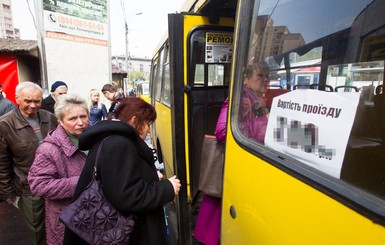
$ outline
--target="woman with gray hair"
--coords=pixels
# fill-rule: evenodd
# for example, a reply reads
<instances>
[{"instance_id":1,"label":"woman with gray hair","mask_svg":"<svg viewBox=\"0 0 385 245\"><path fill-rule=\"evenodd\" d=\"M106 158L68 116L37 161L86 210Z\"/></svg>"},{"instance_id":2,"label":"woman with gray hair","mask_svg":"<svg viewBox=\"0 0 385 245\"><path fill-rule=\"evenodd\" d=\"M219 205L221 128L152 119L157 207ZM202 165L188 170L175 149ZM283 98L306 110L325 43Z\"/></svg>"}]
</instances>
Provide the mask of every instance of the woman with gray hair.
<instances>
[{"instance_id":1,"label":"woman with gray hair","mask_svg":"<svg viewBox=\"0 0 385 245\"><path fill-rule=\"evenodd\" d=\"M59 221L58 217L61 211L71 203L74 192L78 179L86 160L86 153L78 149L78 137L88 126L89 111L86 101L78 95L71 94L68 94L60 96L55 106L55 114L59 122L58 126L48 134L41 146L37 149L35 159L29 171L28 180L33 195L43 197L45 201L45 215L46 241L48 245L58 244L62 244L64 236L64 225Z\"/></svg>"}]
</instances>

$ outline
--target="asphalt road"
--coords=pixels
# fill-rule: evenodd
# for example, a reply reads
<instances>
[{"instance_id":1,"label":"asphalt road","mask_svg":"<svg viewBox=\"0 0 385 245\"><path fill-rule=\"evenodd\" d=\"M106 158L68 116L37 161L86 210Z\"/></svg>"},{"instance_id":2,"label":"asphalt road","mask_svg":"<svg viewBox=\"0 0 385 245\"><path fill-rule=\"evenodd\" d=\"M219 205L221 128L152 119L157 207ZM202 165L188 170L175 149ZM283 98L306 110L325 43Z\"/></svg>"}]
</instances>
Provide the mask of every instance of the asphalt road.
<instances>
[{"instance_id":1,"label":"asphalt road","mask_svg":"<svg viewBox=\"0 0 385 245\"><path fill-rule=\"evenodd\" d=\"M8 205L5 201L0 201L0 244L5 245L29 245L28 241L27 232L23 219L22 215L17 208L12 205Z\"/></svg>"}]
</instances>

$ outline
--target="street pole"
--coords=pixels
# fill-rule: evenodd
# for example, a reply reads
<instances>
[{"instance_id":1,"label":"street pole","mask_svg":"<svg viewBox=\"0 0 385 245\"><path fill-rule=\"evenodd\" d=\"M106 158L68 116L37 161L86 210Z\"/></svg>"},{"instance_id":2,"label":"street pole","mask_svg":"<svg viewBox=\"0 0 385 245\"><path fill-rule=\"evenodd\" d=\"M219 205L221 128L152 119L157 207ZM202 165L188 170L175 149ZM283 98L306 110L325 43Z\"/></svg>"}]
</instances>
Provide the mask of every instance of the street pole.
<instances>
[{"instance_id":1,"label":"street pole","mask_svg":"<svg viewBox=\"0 0 385 245\"><path fill-rule=\"evenodd\" d=\"M130 59L129 48L128 30L128 25L127 18L124 18L125 22L125 43L126 47L125 52L125 60L127 76L127 81L125 85L126 89L125 89L126 94L127 92L126 90L130 81L130 70L129 63ZM128 16L128 18L131 17L144 14L141 12ZM134 87L134 85L132 82L132 86Z\"/></svg>"},{"instance_id":2,"label":"street pole","mask_svg":"<svg viewBox=\"0 0 385 245\"><path fill-rule=\"evenodd\" d=\"M126 81L124 85L124 91L126 94L127 95L128 90L127 92L129 81L129 71L128 58L129 54L128 47L129 47L128 40L128 25L126 21L125 24L125 44L126 48L125 53L125 62L127 75L126 76Z\"/></svg>"},{"instance_id":3,"label":"street pole","mask_svg":"<svg viewBox=\"0 0 385 245\"><path fill-rule=\"evenodd\" d=\"M44 94L43 92L44 97L48 95L49 95L49 87L48 83L47 66L45 48L45 43L43 31L44 30L43 21L43 7L41 1L37 1L35 4L36 24L37 34L37 38L39 57L41 61L40 65L41 77L42 81L41 82L41 87L43 88Z\"/></svg>"}]
</instances>

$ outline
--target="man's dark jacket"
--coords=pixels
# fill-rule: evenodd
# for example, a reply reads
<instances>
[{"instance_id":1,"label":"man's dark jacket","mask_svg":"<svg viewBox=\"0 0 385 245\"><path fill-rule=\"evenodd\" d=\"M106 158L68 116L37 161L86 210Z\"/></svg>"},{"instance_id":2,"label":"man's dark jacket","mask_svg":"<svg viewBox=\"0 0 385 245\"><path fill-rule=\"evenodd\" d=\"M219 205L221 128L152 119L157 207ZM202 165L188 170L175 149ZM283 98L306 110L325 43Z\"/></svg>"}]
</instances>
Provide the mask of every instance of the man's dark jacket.
<instances>
[{"instance_id":1,"label":"man's dark jacket","mask_svg":"<svg viewBox=\"0 0 385 245\"><path fill-rule=\"evenodd\" d=\"M32 128L28 123L18 108L0 117L0 197L7 199L17 195L26 194L30 194L29 185L27 179L28 171L34 160L35 152L39 145L39 141ZM55 128L57 124L57 118L50 112L43 110L39 110L38 115L40 119L40 127L43 138L44 139L49 131Z\"/></svg>"},{"instance_id":2,"label":"man's dark jacket","mask_svg":"<svg viewBox=\"0 0 385 245\"><path fill-rule=\"evenodd\" d=\"M54 111L54 107L56 102L52 96L51 94L48 96L44 99L43 98L42 104L40 109L43 109L49 111L54 114L55 113Z\"/></svg>"}]
</instances>

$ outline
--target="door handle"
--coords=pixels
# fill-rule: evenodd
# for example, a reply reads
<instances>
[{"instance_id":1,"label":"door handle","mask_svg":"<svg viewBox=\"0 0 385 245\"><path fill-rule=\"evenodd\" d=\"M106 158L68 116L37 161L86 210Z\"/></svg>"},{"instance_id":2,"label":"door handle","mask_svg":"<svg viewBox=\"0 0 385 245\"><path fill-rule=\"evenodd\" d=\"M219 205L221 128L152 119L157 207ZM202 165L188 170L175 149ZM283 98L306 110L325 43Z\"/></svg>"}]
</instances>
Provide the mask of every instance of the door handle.
<instances>
[{"instance_id":1,"label":"door handle","mask_svg":"<svg viewBox=\"0 0 385 245\"><path fill-rule=\"evenodd\" d=\"M234 206L232 204L230 207L230 214L233 219L237 218L236 217L236 210Z\"/></svg>"}]
</instances>

